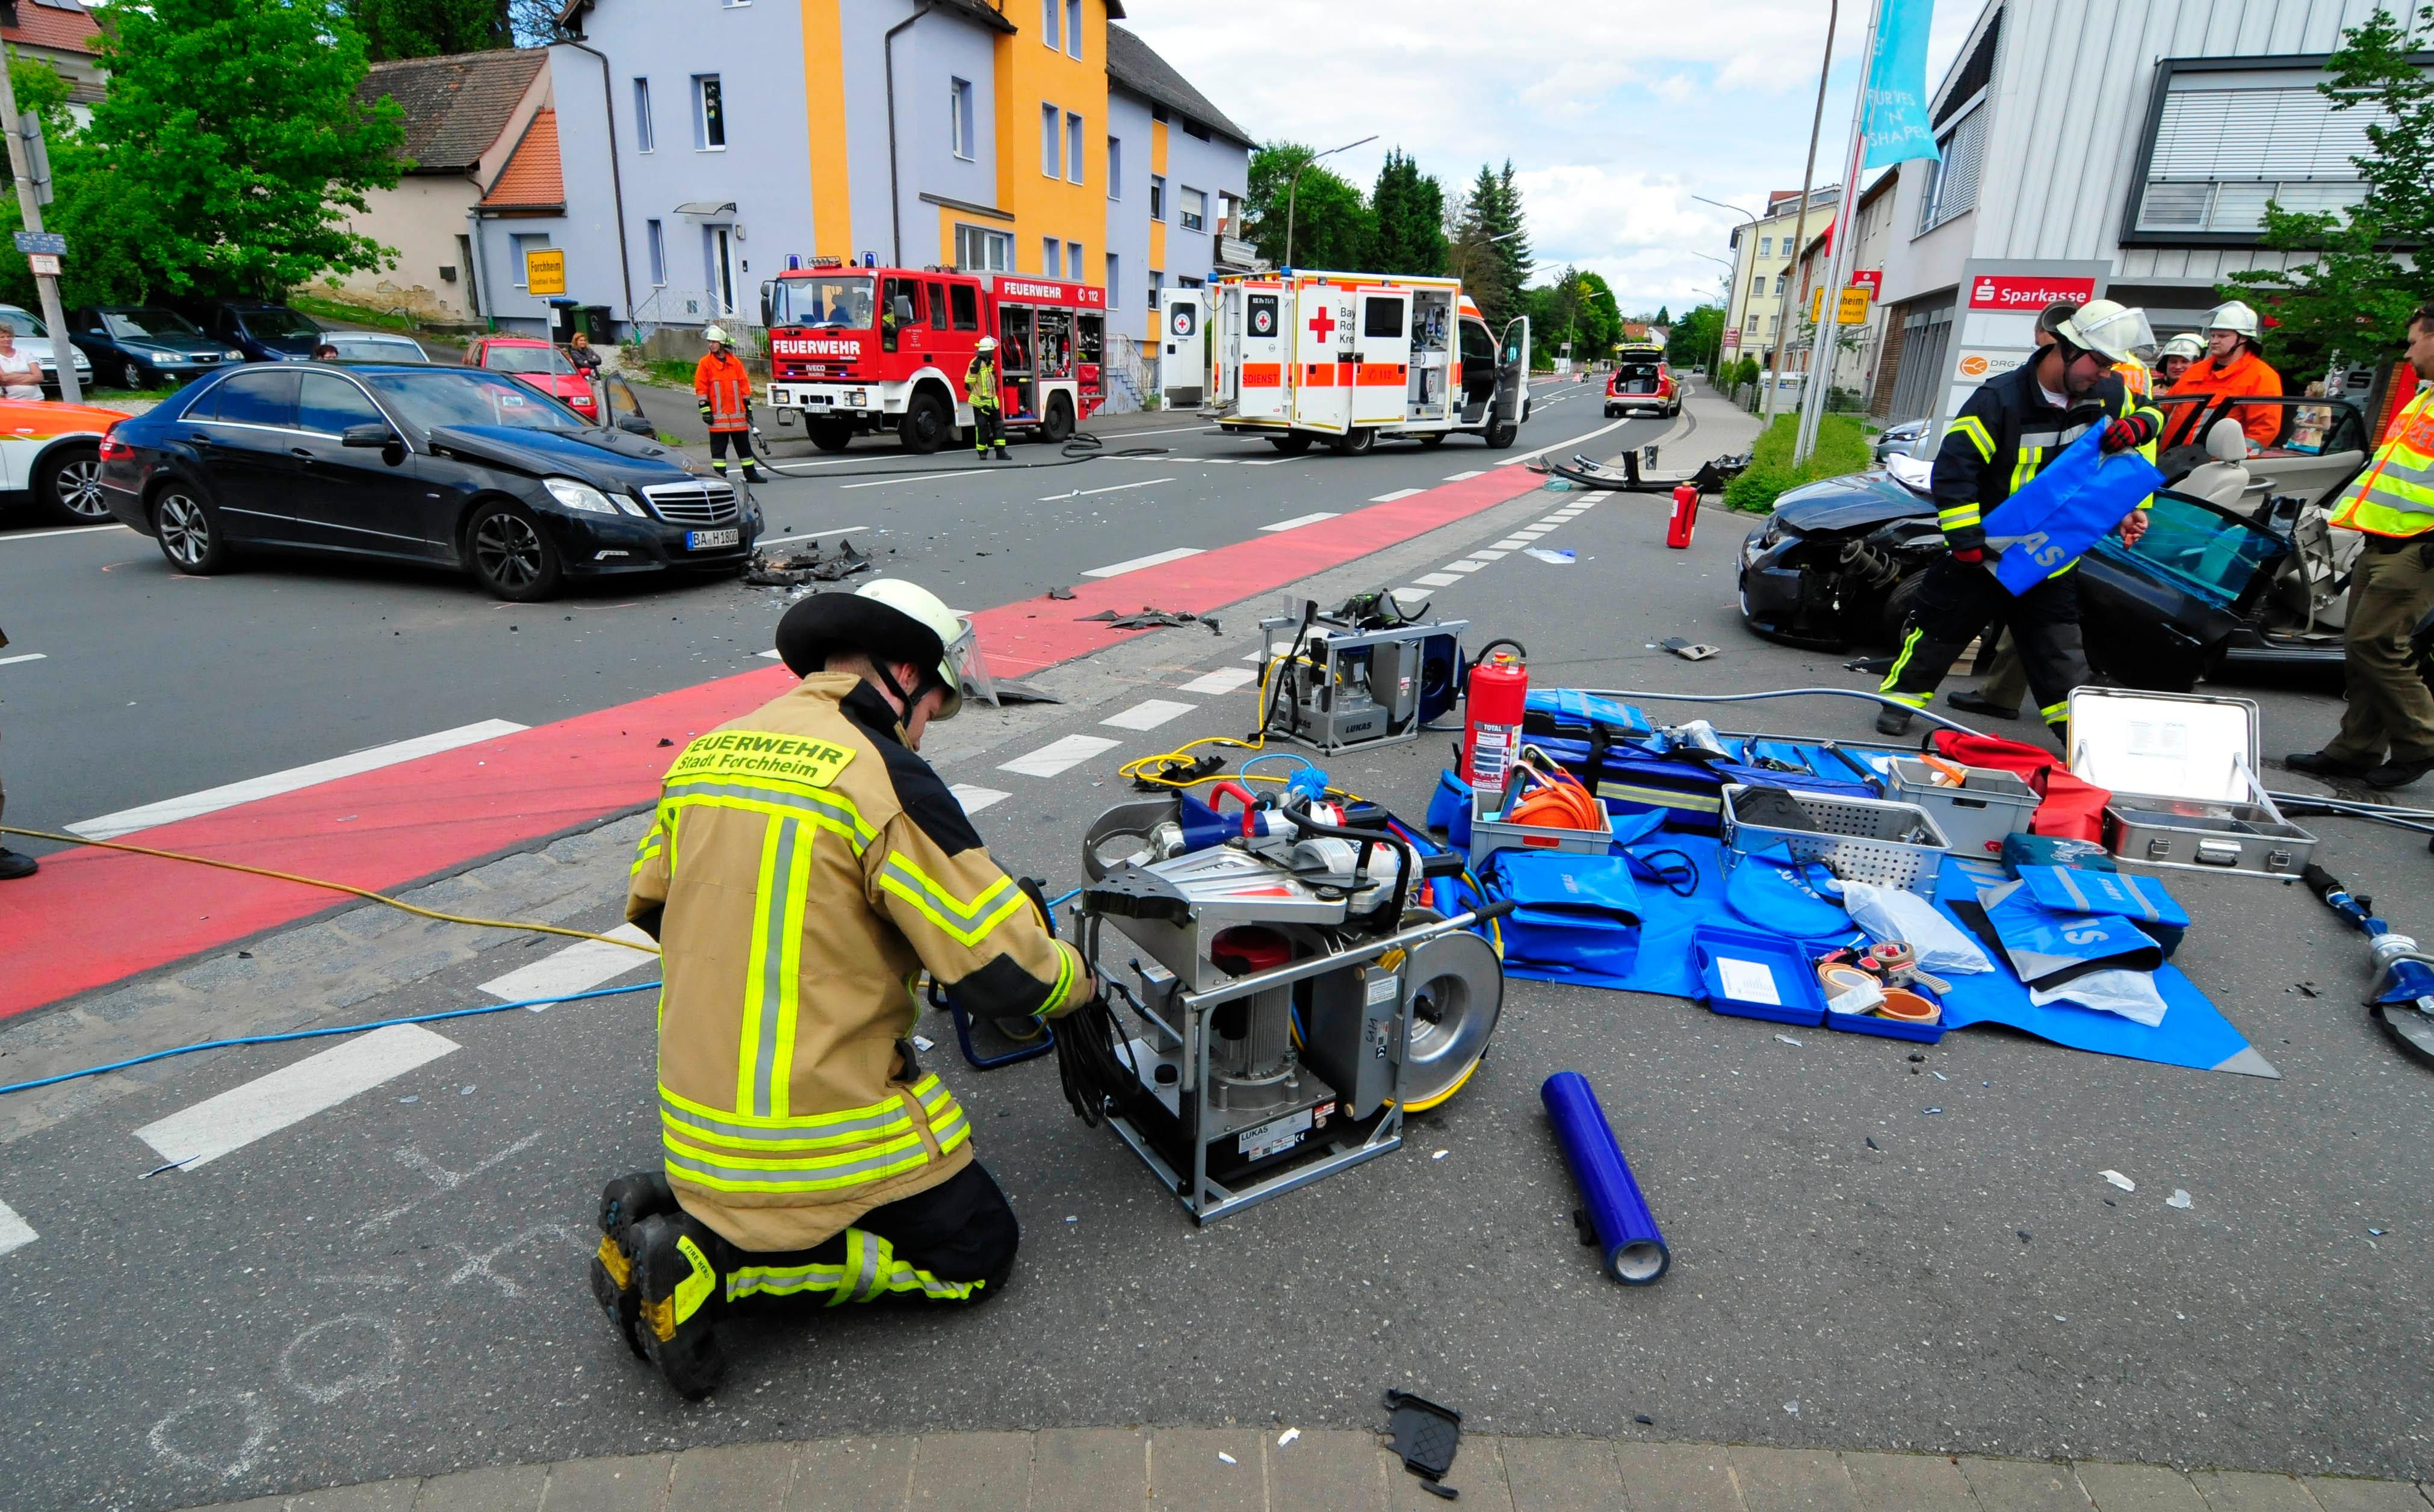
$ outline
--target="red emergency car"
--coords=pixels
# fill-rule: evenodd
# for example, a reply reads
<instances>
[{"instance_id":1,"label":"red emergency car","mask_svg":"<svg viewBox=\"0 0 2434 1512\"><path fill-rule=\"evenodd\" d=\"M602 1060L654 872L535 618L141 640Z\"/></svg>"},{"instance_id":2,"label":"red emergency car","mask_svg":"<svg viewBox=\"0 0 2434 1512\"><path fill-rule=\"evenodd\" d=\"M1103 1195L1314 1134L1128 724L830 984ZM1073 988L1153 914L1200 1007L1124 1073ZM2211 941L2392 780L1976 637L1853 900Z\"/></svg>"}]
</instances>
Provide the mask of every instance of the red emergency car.
<instances>
[{"instance_id":1,"label":"red emergency car","mask_svg":"<svg viewBox=\"0 0 2434 1512\"><path fill-rule=\"evenodd\" d=\"M1615 369L1606 387L1603 412L1608 419L1637 414L1651 414L1669 418L1679 414L1682 399L1680 388L1659 346L1624 346L1618 354Z\"/></svg>"}]
</instances>

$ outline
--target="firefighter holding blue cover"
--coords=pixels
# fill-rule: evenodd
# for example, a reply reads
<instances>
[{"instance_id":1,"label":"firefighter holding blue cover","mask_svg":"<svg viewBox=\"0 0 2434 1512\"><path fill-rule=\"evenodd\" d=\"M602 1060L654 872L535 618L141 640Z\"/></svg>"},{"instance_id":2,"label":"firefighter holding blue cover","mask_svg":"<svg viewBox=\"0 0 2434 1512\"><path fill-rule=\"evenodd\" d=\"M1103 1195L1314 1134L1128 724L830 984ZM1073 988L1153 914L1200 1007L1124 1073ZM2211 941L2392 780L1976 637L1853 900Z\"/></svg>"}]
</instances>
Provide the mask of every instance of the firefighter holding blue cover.
<instances>
[{"instance_id":1,"label":"firefighter holding blue cover","mask_svg":"<svg viewBox=\"0 0 2434 1512\"><path fill-rule=\"evenodd\" d=\"M2071 689L2086 679L2072 558L2015 597L1994 575L2001 552L1990 548L1983 520L2093 428L2102 427L2101 450L2112 454L2147 445L2161 430L2161 413L2149 400L2131 394L2111 368L2154 341L2144 312L2098 299L2064 320L2031 360L1980 386L1946 429L1933 468L1931 489L1949 552L1928 570L1880 692L1907 708L1884 708L1875 728L1888 736L1902 735L1970 641L1992 626L2010 629L2041 715L2060 739ZM2118 525L2124 541L2134 544L2146 526L2143 510L2133 509Z\"/></svg>"}]
</instances>

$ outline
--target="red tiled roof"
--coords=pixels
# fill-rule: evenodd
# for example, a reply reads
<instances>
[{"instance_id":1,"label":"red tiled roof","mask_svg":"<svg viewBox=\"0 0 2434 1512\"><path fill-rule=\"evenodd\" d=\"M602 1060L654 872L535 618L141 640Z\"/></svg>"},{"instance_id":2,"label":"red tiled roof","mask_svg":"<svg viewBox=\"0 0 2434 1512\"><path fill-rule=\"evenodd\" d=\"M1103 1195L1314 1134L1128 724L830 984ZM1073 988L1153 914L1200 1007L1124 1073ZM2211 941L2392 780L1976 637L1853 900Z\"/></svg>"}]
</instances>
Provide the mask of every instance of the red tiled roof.
<instances>
[{"instance_id":1,"label":"red tiled roof","mask_svg":"<svg viewBox=\"0 0 2434 1512\"><path fill-rule=\"evenodd\" d=\"M77 5L43 4L37 0L23 0L15 7L18 24L0 27L0 36L15 44L93 56L97 51L95 42L101 28L94 16Z\"/></svg>"},{"instance_id":2,"label":"red tiled roof","mask_svg":"<svg viewBox=\"0 0 2434 1512\"><path fill-rule=\"evenodd\" d=\"M480 202L483 207L494 209L562 209L565 200L556 111L546 109L538 111L500 176Z\"/></svg>"}]
</instances>

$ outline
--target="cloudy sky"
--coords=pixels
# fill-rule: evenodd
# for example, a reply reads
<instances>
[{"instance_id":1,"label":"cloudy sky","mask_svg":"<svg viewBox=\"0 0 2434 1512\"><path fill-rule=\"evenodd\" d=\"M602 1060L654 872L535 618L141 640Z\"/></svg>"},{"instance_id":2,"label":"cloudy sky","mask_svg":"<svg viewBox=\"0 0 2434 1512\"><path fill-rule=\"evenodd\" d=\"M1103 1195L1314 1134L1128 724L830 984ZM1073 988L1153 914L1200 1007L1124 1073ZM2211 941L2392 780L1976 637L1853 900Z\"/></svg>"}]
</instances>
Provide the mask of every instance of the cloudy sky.
<instances>
[{"instance_id":1,"label":"cloudy sky","mask_svg":"<svg viewBox=\"0 0 2434 1512\"><path fill-rule=\"evenodd\" d=\"M1605 276L1627 312L1685 308L1716 296L1723 268L1697 254L1725 256L1734 215L1690 198L1697 194L1757 210L1768 190L1799 188L1827 22L1827 0L1325 0L1323 11L1302 0L1230 0L1221 13L1179 0L1128 0L1126 23L1247 130L1324 148L1377 132L1380 140L1328 161L1366 188L1387 147L1399 145L1451 191L1470 181L1482 163L1515 163L1540 278L1570 262ZM1830 180L1846 147L1865 0L1843 0L1817 176ZM1974 22L1981 0L1937 0L1928 63L1930 88Z\"/></svg>"}]
</instances>

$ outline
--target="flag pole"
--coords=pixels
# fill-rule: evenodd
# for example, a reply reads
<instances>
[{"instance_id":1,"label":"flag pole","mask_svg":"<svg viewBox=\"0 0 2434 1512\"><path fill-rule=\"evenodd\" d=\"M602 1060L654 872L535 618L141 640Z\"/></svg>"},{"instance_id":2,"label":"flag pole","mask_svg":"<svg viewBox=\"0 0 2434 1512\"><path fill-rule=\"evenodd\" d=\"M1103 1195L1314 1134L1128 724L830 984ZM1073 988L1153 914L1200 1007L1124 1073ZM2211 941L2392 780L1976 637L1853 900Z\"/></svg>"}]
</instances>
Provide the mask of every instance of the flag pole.
<instances>
[{"instance_id":1,"label":"flag pole","mask_svg":"<svg viewBox=\"0 0 2434 1512\"><path fill-rule=\"evenodd\" d=\"M1876 48L1886 0L1869 0L1869 21L1859 57L1860 65L1843 190L1829 235L1832 243L1804 387L1793 457L1794 468L1805 462L1812 453L1832 381L1841 293L1856 252L1859 180L1863 163L1870 88L1876 70Z\"/></svg>"}]
</instances>

